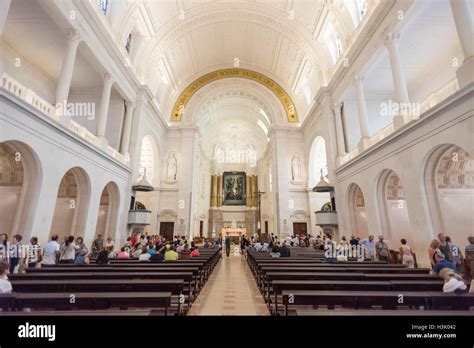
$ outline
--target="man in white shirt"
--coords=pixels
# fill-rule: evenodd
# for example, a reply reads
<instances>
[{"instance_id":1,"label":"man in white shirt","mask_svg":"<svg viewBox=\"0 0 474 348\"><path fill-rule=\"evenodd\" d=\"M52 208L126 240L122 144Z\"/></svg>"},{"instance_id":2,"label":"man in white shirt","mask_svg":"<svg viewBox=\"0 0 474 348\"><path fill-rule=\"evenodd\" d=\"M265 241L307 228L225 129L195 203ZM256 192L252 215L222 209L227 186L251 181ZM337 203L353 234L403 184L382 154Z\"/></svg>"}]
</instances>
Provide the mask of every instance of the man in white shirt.
<instances>
[{"instance_id":1,"label":"man in white shirt","mask_svg":"<svg viewBox=\"0 0 474 348\"><path fill-rule=\"evenodd\" d=\"M57 241L59 237L56 234L51 237L51 241L44 246L43 251L43 258L41 264L44 266L56 265L59 254L60 246L58 242Z\"/></svg>"}]
</instances>

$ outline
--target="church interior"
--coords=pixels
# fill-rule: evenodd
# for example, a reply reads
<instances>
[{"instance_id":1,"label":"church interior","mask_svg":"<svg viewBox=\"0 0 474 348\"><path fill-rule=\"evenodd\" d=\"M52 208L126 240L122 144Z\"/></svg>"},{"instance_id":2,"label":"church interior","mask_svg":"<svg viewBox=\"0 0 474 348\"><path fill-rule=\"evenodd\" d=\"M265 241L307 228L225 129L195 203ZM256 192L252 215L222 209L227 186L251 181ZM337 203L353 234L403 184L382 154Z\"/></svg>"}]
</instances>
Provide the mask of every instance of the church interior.
<instances>
[{"instance_id":1,"label":"church interior","mask_svg":"<svg viewBox=\"0 0 474 348\"><path fill-rule=\"evenodd\" d=\"M474 77L473 0L0 0L0 14L0 320L38 316L90 317L111 316L279 316L324 318L352 316L474 317L474 308Z\"/></svg>"}]
</instances>

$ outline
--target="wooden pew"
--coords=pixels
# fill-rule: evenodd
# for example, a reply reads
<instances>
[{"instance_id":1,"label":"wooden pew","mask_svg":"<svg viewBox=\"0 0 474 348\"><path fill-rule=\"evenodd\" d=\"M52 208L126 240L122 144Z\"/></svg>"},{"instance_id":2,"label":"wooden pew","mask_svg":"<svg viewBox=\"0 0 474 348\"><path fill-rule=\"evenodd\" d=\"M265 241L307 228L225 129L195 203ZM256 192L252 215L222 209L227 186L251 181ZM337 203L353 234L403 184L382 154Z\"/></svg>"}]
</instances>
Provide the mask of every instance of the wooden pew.
<instances>
[{"instance_id":1,"label":"wooden pew","mask_svg":"<svg viewBox=\"0 0 474 348\"><path fill-rule=\"evenodd\" d=\"M383 291L321 291L301 290L287 291L282 291L283 303L285 310L285 315L288 315L288 306L293 305L311 305L315 306L322 305L335 305L343 303L357 309L360 307L376 305L380 306L384 309L393 309L402 306L414 306L418 307L422 306L427 309L436 309L445 307L466 309L474 305L474 294L470 293L458 294L447 294L440 292L413 292Z\"/></svg>"},{"instance_id":2,"label":"wooden pew","mask_svg":"<svg viewBox=\"0 0 474 348\"><path fill-rule=\"evenodd\" d=\"M112 272L57 272L53 273L47 272L42 273L38 272L34 272L19 274L11 274L9 279L14 282L21 280L30 280L34 281L43 280L95 280L121 279L127 280L140 279L182 279L187 285L191 303L197 293L197 285L195 281L195 278L192 272L141 272L137 273L129 272Z\"/></svg>"},{"instance_id":3,"label":"wooden pew","mask_svg":"<svg viewBox=\"0 0 474 348\"><path fill-rule=\"evenodd\" d=\"M415 291L440 291L444 283L439 279L435 281L408 281L404 282L396 281L396 288L392 281L368 281L364 280L360 281L334 280L274 280L272 283L272 291L268 291L268 302L270 306L271 293L273 293L274 309L276 315L278 312L278 297L284 290L324 290L343 291L347 290L362 291ZM417 285L424 288L422 289L416 289Z\"/></svg>"},{"instance_id":4,"label":"wooden pew","mask_svg":"<svg viewBox=\"0 0 474 348\"><path fill-rule=\"evenodd\" d=\"M129 293L117 292L112 293L94 292L88 293L82 292L74 294L74 302L71 302L71 293L16 293L15 308L20 311L25 308L36 309L42 309L51 308L65 310L69 310L73 308L84 309L89 310L115 308L164 308L164 315L168 315L168 310L171 304L171 292L137 292Z\"/></svg>"},{"instance_id":5,"label":"wooden pew","mask_svg":"<svg viewBox=\"0 0 474 348\"><path fill-rule=\"evenodd\" d=\"M140 316L150 316L157 315L157 312L152 310L116 310L110 309L112 310L91 310L51 311L20 311L2 312L0 315L3 316L19 316L23 317L28 316L71 316L75 317L80 316Z\"/></svg>"},{"instance_id":6,"label":"wooden pew","mask_svg":"<svg viewBox=\"0 0 474 348\"><path fill-rule=\"evenodd\" d=\"M348 310L297 310L296 312L297 316L320 316L324 317L331 316L396 316L431 316L429 317L437 316L441 316L445 317L447 313L445 311L437 310L382 310L384 311L376 310ZM449 313L449 316L474 316L474 311L453 311Z\"/></svg>"},{"instance_id":7,"label":"wooden pew","mask_svg":"<svg viewBox=\"0 0 474 348\"><path fill-rule=\"evenodd\" d=\"M68 280L50 280L11 280L12 286L15 292L24 293L34 292L53 293L67 293L71 294L86 293L107 293L112 294L116 292L127 293L162 292L169 292L173 295L178 297L177 301L178 313L181 313L181 306L182 302L181 297L185 282L181 279L90 279ZM189 292L187 304L189 309L191 298L191 292Z\"/></svg>"},{"instance_id":8,"label":"wooden pew","mask_svg":"<svg viewBox=\"0 0 474 348\"><path fill-rule=\"evenodd\" d=\"M0 309L4 310L3 311L0 315L4 314L2 313L4 312L15 308L15 306L16 294L0 294Z\"/></svg>"}]
</instances>

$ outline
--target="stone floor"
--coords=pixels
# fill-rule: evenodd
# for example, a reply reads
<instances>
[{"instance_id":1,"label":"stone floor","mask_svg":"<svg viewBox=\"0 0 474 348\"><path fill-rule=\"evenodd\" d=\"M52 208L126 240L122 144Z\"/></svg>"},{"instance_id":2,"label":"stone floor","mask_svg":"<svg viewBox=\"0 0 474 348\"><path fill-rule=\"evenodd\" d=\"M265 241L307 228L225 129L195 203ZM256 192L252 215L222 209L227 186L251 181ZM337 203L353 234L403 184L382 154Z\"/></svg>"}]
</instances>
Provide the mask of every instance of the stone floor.
<instances>
[{"instance_id":1,"label":"stone floor","mask_svg":"<svg viewBox=\"0 0 474 348\"><path fill-rule=\"evenodd\" d=\"M262 296L259 291L244 256L231 253L229 257L223 256L223 258L216 267L209 279L193 304L188 315L270 315Z\"/></svg>"}]
</instances>

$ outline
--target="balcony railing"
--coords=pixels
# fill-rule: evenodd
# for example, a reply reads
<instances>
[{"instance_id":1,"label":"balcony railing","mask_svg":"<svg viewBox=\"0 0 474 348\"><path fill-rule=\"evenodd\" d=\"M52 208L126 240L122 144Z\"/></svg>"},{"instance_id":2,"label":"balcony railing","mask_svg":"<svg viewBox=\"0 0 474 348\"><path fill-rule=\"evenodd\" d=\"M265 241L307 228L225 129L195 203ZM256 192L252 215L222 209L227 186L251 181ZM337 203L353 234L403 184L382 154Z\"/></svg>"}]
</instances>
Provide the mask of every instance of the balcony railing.
<instances>
[{"instance_id":1,"label":"balcony railing","mask_svg":"<svg viewBox=\"0 0 474 348\"><path fill-rule=\"evenodd\" d=\"M1 86L13 94L31 105L42 113L59 122L60 118L55 106L51 104L39 96L32 90L27 88L8 74L4 72L1 82ZM101 143L100 139L85 127L74 121L70 120L69 123L69 129L79 136L97 147L100 147ZM125 161L125 157L115 149L108 145L106 151L109 155L125 164L130 164Z\"/></svg>"},{"instance_id":2,"label":"balcony railing","mask_svg":"<svg viewBox=\"0 0 474 348\"><path fill-rule=\"evenodd\" d=\"M459 87L457 79L454 79L444 86L431 94L422 100L418 103L414 103L419 105L420 115L412 115L411 119L407 120L410 122L417 119L421 117L421 115L441 102L458 91ZM369 138L368 143L368 148L378 143L391 134L395 131L395 127L393 121L391 123L377 131L374 135ZM343 158L343 163L350 161L356 157L361 153L358 147L345 154Z\"/></svg>"}]
</instances>

